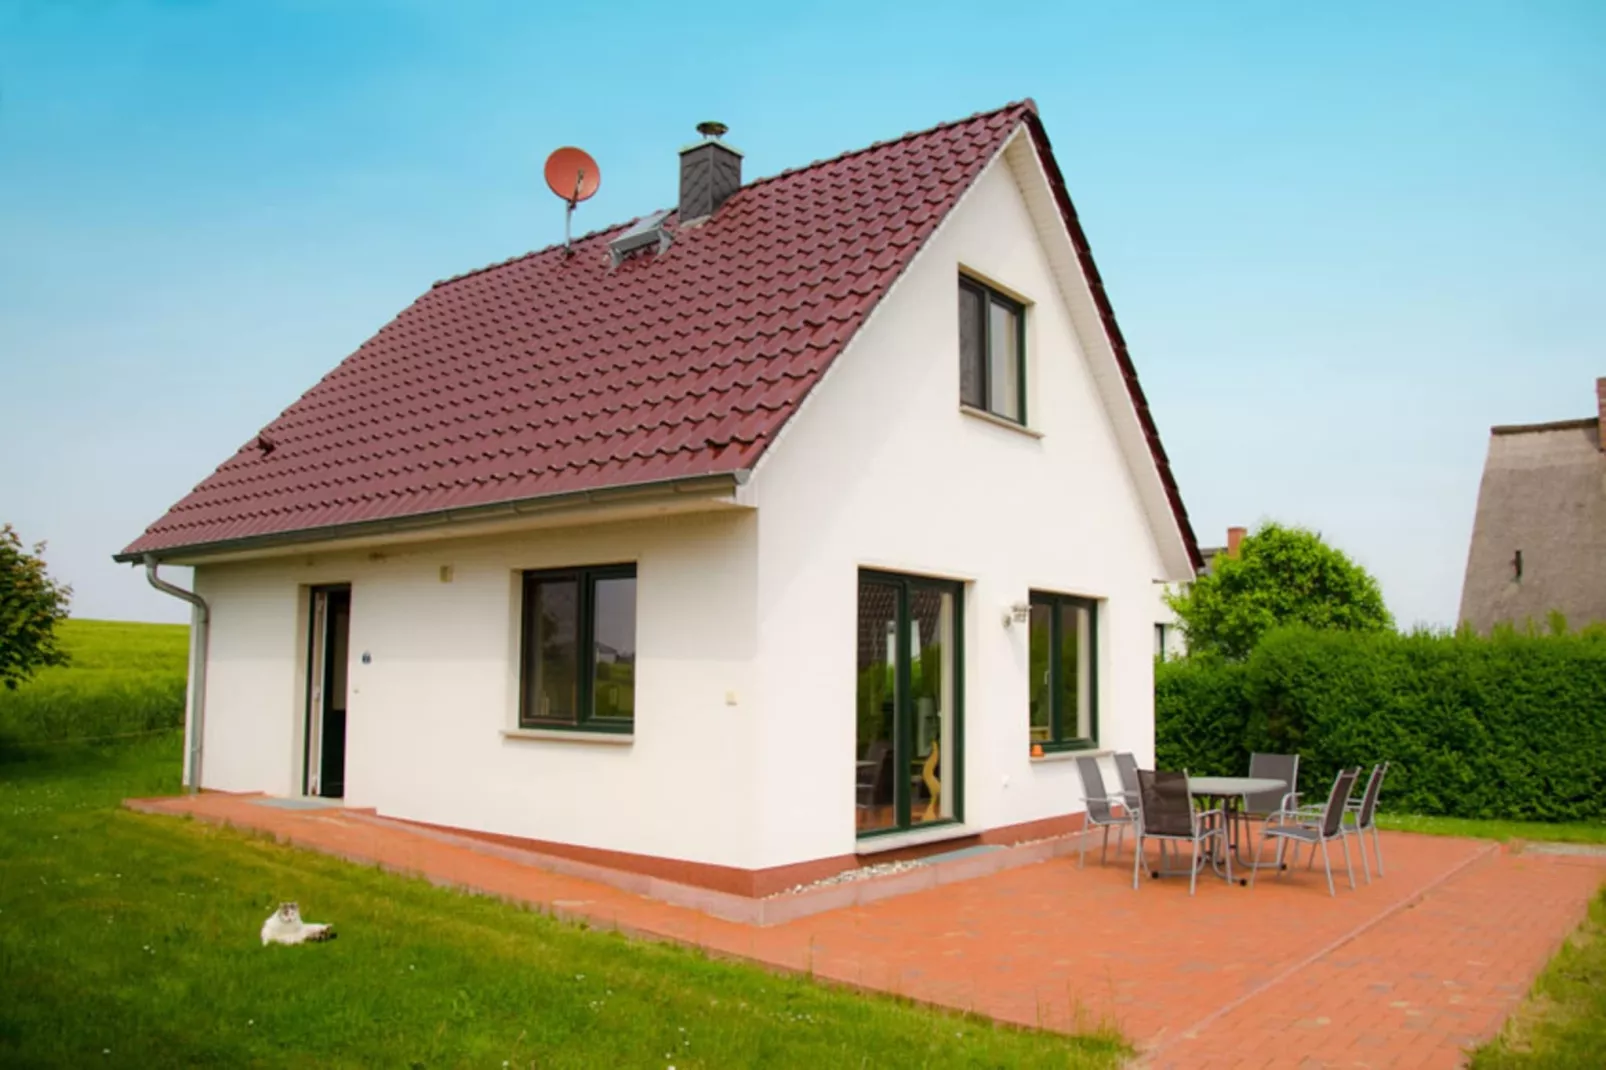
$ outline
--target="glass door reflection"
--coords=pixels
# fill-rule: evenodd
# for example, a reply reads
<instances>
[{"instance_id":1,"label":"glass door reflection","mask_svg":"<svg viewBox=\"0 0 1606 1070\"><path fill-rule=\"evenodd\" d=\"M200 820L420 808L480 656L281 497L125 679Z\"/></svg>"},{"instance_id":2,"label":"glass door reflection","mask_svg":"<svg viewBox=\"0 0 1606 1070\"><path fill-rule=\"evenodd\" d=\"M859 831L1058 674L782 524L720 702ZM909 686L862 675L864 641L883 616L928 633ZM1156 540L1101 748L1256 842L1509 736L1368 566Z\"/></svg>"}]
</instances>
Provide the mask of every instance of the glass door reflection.
<instances>
[{"instance_id":1,"label":"glass door reflection","mask_svg":"<svg viewBox=\"0 0 1606 1070\"><path fill-rule=\"evenodd\" d=\"M857 672L856 777L856 832L868 834L960 819L960 749L961 587L954 583L862 571L859 583Z\"/></svg>"}]
</instances>

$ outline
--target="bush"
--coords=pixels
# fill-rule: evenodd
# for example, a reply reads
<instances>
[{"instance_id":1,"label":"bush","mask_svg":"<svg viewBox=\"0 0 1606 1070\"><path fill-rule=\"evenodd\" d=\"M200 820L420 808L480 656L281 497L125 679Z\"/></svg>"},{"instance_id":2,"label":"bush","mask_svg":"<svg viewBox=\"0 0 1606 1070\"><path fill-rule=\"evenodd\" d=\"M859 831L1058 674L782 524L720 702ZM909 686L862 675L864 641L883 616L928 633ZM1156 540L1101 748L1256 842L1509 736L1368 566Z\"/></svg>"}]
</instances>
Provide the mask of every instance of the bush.
<instances>
[{"instance_id":1,"label":"bush","mask_svg":"<svg viewBox=\"0 0 1606 1070\"><path fill-rule=\"evenodd\" d=\"M1389 631L1394 626L1375 578L1340 550L1325 543L1318 533L1268 522L1243 540L1235 554L1218 553L1209 569L1180 593L1166 598L1186 636L1192 656L1220 656L1238 661L1249 656L1262 636L1276 628L1300 625L1324 629L1367 632Z\"/></svg>"},{"instance_id":2,"label":"bush","mask_svg":"<svg viewBox=\"0 0 1606 1070\"><path fill-rule=\"evenodd\" d=\"M1157 750L1161 765L1203 773L1242 773L1252 750L1301 754L1301 786L1307 801L1316 801L1339 768L1387 759L1393 763L1383 799L1389 810L1458 817L1556 821L1606 821L1606 639L1599 633L1541 636L1505 630L1486 638L1469 634L1324 632L1300 628L1269 632L1243 665L1184 660L1157 666L1156 710Z\"/></svg>"}]
</instances>

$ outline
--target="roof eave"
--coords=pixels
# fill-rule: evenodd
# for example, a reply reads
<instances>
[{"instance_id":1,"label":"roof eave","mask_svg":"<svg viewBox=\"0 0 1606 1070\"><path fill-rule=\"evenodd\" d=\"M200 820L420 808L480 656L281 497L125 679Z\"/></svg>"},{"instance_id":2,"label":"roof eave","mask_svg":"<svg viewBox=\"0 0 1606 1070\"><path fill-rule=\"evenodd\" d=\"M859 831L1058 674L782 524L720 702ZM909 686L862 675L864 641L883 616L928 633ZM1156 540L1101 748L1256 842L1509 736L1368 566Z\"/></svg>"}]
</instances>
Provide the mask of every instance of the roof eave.
<instances>
[{"instance_id":1,"label":"roof eave","mask_svg":"<svg viewBox=\"0 0 1606 1070\"><path fill-rule=\"evenodd\" d=\"M413 532L436 532L445 538L459 533L458 528L499 520L515 519L629 504L647 504L695 495L706 496L733 493L748 481L749 469L530 497L500 502L342 524L253 535L234 539L139 549L139 541L112 557L118 563L140 563L150 556L158 561L190 560L317 545L383 535Z\"/></svg>"}]
</instances>

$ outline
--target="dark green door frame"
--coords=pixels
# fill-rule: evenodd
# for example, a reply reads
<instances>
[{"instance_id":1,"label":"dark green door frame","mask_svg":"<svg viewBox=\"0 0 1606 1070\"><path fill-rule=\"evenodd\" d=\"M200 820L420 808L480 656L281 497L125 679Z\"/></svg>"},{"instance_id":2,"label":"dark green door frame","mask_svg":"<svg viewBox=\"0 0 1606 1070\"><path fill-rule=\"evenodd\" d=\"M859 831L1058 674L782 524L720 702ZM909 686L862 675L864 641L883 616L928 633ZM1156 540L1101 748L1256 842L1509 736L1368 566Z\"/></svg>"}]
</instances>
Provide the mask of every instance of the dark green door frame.
<instances>
[{"instance_id":1,"label":"dark green door frame","mask_svg":"<svg viewBox=\"0 0 1606 1070\"><path fill-rule=\"evenodd\" d=\"M861 568L857 579L891 586L897 589L895 640L895 701L893 734L895 827L861 832L859 839L909 832L914 827L911 816L911 763L915 750L915 710L912 692L912 667L909 653L911 632L910 589L923 588L951 594L953 602L952 652L943 654L952 664L954 709L943 714L953 718L951 769L947 771L952 785L952 817L922 823L921 828L963 821L964 583Z\"/></svg>"}]
</instances>

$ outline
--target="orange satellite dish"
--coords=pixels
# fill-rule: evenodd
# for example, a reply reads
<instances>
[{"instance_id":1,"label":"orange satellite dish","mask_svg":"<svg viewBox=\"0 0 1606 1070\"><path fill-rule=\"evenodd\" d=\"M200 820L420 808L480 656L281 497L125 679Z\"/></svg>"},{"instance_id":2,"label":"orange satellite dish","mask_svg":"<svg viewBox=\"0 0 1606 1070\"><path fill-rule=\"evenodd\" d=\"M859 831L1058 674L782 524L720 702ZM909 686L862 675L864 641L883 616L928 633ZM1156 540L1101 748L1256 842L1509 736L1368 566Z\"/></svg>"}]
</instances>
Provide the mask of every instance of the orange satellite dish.
<instances>
[{"instance_id":1,"label":"orange satellite dish","mask_svg":"<svg viewBox=\"0 0 1606 1070\"><path fill-rule=\"evenodd\" d=\"M569 203L571 209L577 203L588 199L596 193L600 185L600 170L591 156L583 150L576 147L562 147L552 152L547 159L544 170L545 178L553 193Z\"/></svg>"}]
</instances>

